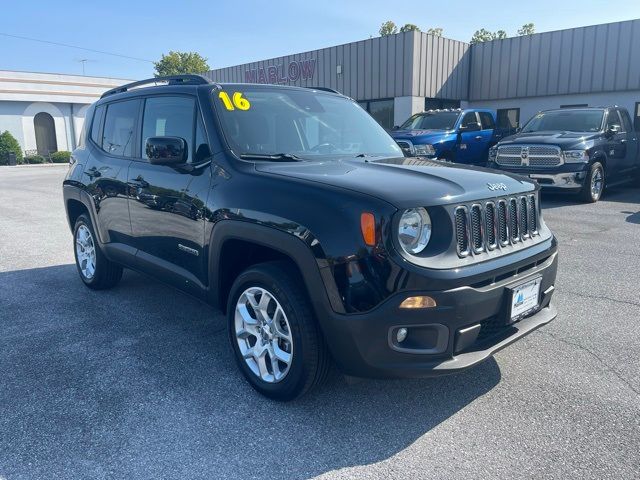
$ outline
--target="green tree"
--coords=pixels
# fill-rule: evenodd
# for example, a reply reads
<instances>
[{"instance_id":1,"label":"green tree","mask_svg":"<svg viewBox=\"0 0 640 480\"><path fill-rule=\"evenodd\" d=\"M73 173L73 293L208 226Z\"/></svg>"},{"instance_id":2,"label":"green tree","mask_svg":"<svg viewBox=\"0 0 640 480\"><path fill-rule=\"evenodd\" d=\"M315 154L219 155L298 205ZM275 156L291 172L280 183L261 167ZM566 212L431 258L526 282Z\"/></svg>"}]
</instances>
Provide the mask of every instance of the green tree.
<instances>
[{"instance_id":1,"label":"green tree","mask_svg":"<svg viewBox=\"0 0 640 480\"><path fill-rule=\"evenodd\" d=\"M413 24L406 24L400 28L400 32L402 33L412 31L420 31L420 28L417 26Z\"/></svg>"},{"instance_id":2,"label":"green tree","mask_svg":"<svg viewBox=\"0 0 640 480\"><path fill-rule=\"evenodd\" d=\"M442 37L443 33L443 29L439 27L435 27L437 28L430 28L425 32L428 34L440 37Z\"/></svg>"},{"instance_id":3,"label":"green tree","mask_svg":"<svg viewBox=\"0 0 640 480\"><path fill-rule=\"evenodd\" d=\"M507 33L503 30L499 30L495 32L491 32L483 28L476 31L470 41L471 44L475 44L498 39L503 39L507 38Z\"/></svg>"},{"instance_id":4,"label":"green tree","mask_svg":"<svg viewBox=\"0 0 640 480\"><path fill-rule=\"evenodd\" d=\"M13 135L9 131L5 131L0 134L0 164L8 164L8 153L12 152L16 154L17 163L22 163L23 155L22 150L20 145Z\"/></svg>"},{"instance_id":5,"label":"green tree","mask_svg":"<svg viewBox=\"0 0 640 480\"><path fill-rule=\"evenodd\" d=\"M392 21L385 21L381 26L379 32L380 36L385 36L398 33L398 30L396 24Z\"/></svg>"},{"instance_id":6,"label":"green tree","mask_svg":"<svg viewBox=\"0 0 640 480\"><path fill-rule=\"evenodd\" d=\"M210 70L209 66L206 59L196 52L183 52L171 51L166 55L163 54L161 58L158 62L154 62L155 70L155 76L161 76L185 74L197 74L206 72Z\"/></svg>"},{"instance_id":7,"label":"green tree","mask_svg":"<svg viewBox=\"0 0 640 480\"><path fill-rule=\"evenodd\" d=\"M535 28L534 23L527 23L522 26L516 33L520 36L531 35L535 33Z\"/></svg>"}]
</instances>

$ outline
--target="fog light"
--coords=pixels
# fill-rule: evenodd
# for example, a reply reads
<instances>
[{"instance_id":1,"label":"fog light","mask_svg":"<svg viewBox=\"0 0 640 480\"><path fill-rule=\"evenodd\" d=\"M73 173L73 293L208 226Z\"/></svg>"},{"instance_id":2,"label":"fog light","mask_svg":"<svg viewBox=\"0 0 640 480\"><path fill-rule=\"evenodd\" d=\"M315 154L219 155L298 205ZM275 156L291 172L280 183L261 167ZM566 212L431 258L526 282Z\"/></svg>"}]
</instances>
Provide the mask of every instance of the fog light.
<instances>
[{"instance_id":1,"label":"fog light","mask_svg":"<svg viewBox=\"0 0 640 480\"><path fill-rule=\"evenodd\" d=\"M414 297L409 297L403 301L400 305L400 309L408 309L431 308L436 307L437 303L432 297L426 296L416 296Z\"/></svg>"},{"instance_id":2,"label":"fog light","mask_svg":"<svg viewBox=\"0 0 640 480\"><path fill-rule=\"evenodd\" d=\"M408 332L407 328L401 328L397 330L396 335L396 339L398 343L400 343L404 341L406 339Z\"/></svg>"}]
</instances>

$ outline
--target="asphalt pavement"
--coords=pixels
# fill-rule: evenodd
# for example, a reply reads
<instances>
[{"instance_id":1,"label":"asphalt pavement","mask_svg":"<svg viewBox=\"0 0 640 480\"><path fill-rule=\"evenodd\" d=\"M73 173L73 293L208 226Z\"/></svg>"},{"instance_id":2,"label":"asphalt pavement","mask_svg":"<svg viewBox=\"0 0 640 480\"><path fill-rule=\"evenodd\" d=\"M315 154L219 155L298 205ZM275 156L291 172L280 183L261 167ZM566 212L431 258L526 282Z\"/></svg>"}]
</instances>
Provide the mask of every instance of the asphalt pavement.
<instances>
[{"instance_id":1,"label":"asphalt pavement","mask_svg":"<svg viewBox=\"0 0 640 480\"><path fill-rule=\"evenodd\" d=\"M433 379L373 381L334 375L324 388L288 405L269 401L253 391L238 373L227 343L223 315L209 306L140 274L126 271L121 283L111 291L91 292L81 282L73 264L72 239L64 214L61 189L65 167L0 167L0 480L47 478L179 478L228 479L387 478L640 478L640 187L613 189L598 204L586 205L564 196L543 197L544 216L560 241L560 267L555 297L558 319L463 374Z\"/></svg>"}]
</instances>

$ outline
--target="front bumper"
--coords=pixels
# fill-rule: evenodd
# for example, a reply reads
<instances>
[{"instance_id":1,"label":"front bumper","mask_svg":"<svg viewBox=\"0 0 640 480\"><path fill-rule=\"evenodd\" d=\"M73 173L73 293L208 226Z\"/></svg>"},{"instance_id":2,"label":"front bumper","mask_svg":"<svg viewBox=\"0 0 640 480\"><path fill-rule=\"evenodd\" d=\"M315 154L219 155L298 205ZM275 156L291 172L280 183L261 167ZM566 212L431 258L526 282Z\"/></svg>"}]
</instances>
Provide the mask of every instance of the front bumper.
<instances>
[{"instance_id":1,"label":"front bumper","mask_svg":"<svg viewBox=\"0 0 640 480\"><path fill-rule=\"evenodd\" d=\"M525 176L537 181L542 188L550 190L552 189L577 191L583 188L587 175L588 167L587 163L571 164L566 164L553 168L540 169L540 168L521 167L517 168L508 168L492 162L488 165L491 168Z\"/></svg>"},{"instance_id":2,"label":"front bumper","mask_svg":"<svg viewBox=\"0 0 640 480\"><path fill-rule=\"evenodd\" d=\"M410 291L395 295L370 312L353 315L333 315L322 324L335 360L344 373L364 377L426 377L457 372L482 362L493 354L555 318L557 313L551 302L557 270L557 253L556 248L523 264L515 265L511 275L501 274L489 282L439 291ZM507 323L510 295L509 288L537 277L541 277L540 308L533 314L513 324ZM428 295L437 301L437 307L422 309L400 309L399 304L409 296ZM411 332L418 332L419 348L402 349L394 340L397 329L405 326Z\"/></svg>"}]
</instances>

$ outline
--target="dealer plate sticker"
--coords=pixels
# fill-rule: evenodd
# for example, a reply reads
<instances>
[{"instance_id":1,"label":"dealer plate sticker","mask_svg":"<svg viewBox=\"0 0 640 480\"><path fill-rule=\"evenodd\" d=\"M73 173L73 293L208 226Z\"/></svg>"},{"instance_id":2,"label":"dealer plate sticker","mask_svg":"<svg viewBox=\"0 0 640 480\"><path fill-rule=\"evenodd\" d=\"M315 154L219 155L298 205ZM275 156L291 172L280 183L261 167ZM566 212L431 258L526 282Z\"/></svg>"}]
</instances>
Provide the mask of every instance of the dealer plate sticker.
<instances>
[{"instance_id":1,"label":"dealer plate sticker","mask_svg":"<svg viewBox=\"0 0 640 480\"><path fill-rule=\"evenodd\" d=\"M514 322L519 320L528 314L536 310L539 305L539 296L542 277L538 277L528 282L513 288L512 292L511 321Z\"/></svg>"}]
</instances>

